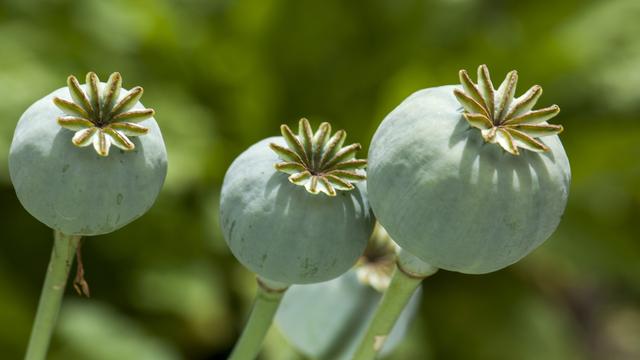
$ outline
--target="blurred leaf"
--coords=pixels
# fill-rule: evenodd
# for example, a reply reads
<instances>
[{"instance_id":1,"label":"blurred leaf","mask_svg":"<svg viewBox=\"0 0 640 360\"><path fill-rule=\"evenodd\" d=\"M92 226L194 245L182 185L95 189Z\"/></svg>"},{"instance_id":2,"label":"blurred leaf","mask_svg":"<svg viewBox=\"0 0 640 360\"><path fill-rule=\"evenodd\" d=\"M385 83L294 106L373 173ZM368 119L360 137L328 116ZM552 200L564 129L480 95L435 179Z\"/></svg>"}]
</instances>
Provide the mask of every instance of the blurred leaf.
<instances>
[{"instance_id":1,"label":"blurred leaf","mask_svg":"<svg viewBox=\"0 0 640 360\"><path fill-rule=\"evenodd\" d=\"M175 348L159 339L150 335L133 321L113 309L94 300L90 302L67 300L63 307L59 321L58 332L60 343L59 350L51 353L51 359L120 360L124 359L151 360L168 360L181 358Z\"/></svg>"},{"instance_id":2,"label":"blurred leaf","mask_svg":"<svg viewBox=\"0 0 640 360\"><path fill-rule=\"evenodd\" d=\"M173 315L173 321L183 323L173 327L179 329L174 335L184 337L183 341L207 344L212 347L223 345L233 340L233 327L230 323L224 291L224 283L219 271L205 263L198 263L194 262L185 266L174 266L156 269L151 268L143 269L133 284L131 302L135 306L148 313ZM194 335L198 339L191 339ZM218 329L215 333L212 329Z\"/></svg>"},{"instance_id":3,"label":"blurred leaf","mask_svg":"<svg viewBox=\"0 0 640 360\"><path fill-rule=\"evenodd\" d=\"M640 2L633 0L613 0L609 1L592 2L586 7L580 10L573 19L563 26L561 33L561 39L565 52L571 55L584 77L583 81L588 82L594 98L598 99L598 105L602 106L603 100L613 111L630 110L640 108L640 72L637 67L640 62L640 43L637 36L640 31L640 24L637 20L640 15Z\"/></svg>"}]
</instances>

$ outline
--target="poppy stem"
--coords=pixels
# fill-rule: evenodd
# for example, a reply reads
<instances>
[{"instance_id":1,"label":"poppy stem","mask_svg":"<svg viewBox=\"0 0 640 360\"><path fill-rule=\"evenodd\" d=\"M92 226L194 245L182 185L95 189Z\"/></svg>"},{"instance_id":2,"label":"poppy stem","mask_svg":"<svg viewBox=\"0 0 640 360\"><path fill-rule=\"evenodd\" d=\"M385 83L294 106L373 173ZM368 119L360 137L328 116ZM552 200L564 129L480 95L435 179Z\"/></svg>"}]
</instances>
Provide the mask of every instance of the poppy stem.
<instances>
[{"instance_id":1,"label":"poppy stem","mask_svg":"<svg viewBox=\"0 0 640 360\"><path fill-rule=\"evenodd\" d=\"M274 286L262 279L258 278L258 288L251 313L243 331L228 360L245 360L254 359L258 356L261 346L273 320L283 296L288 287Z\"/></svg>"},{"instance_id":2,"label":"poppy stem","mask_svg":"<svg viewBox=\"0 0 640 360\"><path fill-rule=\"evenodd\" d=\"M42 360L46 358L53 331L55 327L63 296L65 291L70 268L73 262L78 244L81 238L80 236L67 235L55 230L54 233L54 242L51 256L40 298L35 320L33 326L25 358L25 360Z\"/></svg>"},{"instance_id":3,"label":"poppy stem","mask_svg":"<svg viewBox=\"0 0 640 360\"><path fill-rule=\"evenodd\" d=\"M424 279L437 271L437 269L421 261L412 255L401 249L398 259L397 265L393 273L391 281L388 288L385 292L367 328L365 335L360 341L353 358L355 360L373 360L382 348L384 343L400 315L404 309L417 288Z\"/></svg>"}]
</instances>

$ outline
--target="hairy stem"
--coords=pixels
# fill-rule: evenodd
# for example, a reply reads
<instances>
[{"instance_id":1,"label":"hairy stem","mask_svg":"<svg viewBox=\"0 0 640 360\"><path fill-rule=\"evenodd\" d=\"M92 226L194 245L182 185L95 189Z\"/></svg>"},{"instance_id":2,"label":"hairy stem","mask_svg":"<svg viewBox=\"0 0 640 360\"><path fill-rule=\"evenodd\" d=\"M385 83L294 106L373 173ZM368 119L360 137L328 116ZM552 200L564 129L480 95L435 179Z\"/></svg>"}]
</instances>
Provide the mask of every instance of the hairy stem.
<instances>
[{"instance_id":1,"label":"hairy stem","mask_svg":"<svg viewBox=\"0 0 640 360\"><path fill-rule=\"evenodd\" d=\"M287 287L276 289L269 287L258 278L258 288L251 313L243 331L228 360L246 360L255 359L258 355L260 348L269 329Z\"/></svg>"},{"instance_id":2,"label":"hairy stem","mask_svg":"<svg viewBox=\"0 0 640 360\"><path fill-rule=\"evenodd\" d=\"M353 358L355 360L369 360L374 359L383 346L385 341L401 313L405 307L418 286L424 278L436 272L438 270L423 262L412 255L402 250L399 255L398 262L393 274L388 288L385 292L368 326L364 337L361 339Z\"/></svg>"},{"instance_id":3,"label":"hairy stem","mask_svg":"<svg viewBox=\"0 0 640 360\"><path fill-rule=\"evenodd\" d=\"M52 334L55 327L62 299L66 286L68 275L81 237L68 235L62 233L56 230L54 233L54 242L51 256L40 298L35 320L33 326L25 358L25 360L42 360L46 358Z\"/></svg>"}]
</instances>

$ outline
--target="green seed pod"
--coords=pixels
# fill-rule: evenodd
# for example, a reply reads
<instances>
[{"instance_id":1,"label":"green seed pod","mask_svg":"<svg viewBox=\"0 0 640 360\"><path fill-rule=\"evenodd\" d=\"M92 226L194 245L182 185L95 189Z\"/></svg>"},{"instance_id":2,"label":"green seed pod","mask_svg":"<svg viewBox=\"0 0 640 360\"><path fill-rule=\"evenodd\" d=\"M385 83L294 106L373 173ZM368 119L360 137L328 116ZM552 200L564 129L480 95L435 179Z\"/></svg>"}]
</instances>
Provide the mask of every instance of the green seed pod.
<instances>
[{"instance_id":1,"label":"green seed pod","mask_svg":"<svg viewBox=\"0 0 640 360\"><path fill-rule=\"evenodd\" d=\"M291 286L284 296L275 319L276 324L286 338L294 347L307 356L314 359L351 359L358 342L363 335L366 327L373 315L374 311L389 283L396 259L394 246L379 226L357 267L333 280L316 284ZM419 286L405 307L379 352L382 357L388 355L401 342L419 307L422 290Z\"/></svg>"},{"instance_id":2,"label":"green seed pod","mask_svg":"<svg viewBox=\"0 0 640 360\"><path fill-rule=\"evenodd\" d=\"M163 184L167 169L167 155L160 130L154 118L152 109L146 109L139 101L143 88L137 87L130 90L121 89L121 78L119 73L112 74L107 83L100 83L95 73L88 73L86 85L80 85L75 77L68 77L68 86L57 90L34 103L27 109L18 122L10 149L9 162L10 175L19 200L28 212L48 226L69 235L97 235L115 231L144 214L153 204Z\"/></svg>"},{"instance_id":3,"label":"green seed pod","mask_svg":"<svg viewBox=\"0 0 640 360\"><path fill-rule=\"evenodd\" d=\"M297 349L307 356L314 359L351 359L359 339L363 334L370 319L382 295L374 289L359 282L354 269L333 280L316 284L291 286L284 296L274 322L290 343ZM384 357L392 352L405 336L407 329L415 315L419 306L421 297L421 286L413 295L398 319L380 351L380 356Z\"/></svg>"},{"instance_id":4,"label":"green seed pod","mask_svg":"<svg viewBox=\"0 0 640 360\"><path fill-rule=\"evenodd\" d=\"M472 82L465 71L460 72L462 86L446 86L421 90L411 95L386 117L373 137L369 152L368 193L375 214L395 241L403 248L429 264L447 270L476 274L498 270L518 261L546 240L557 227L566 204L571 176L569 162L557 134L563 130L561 126L546 123L560 111L556 105L538 110L532 110L542 91L537 85L520 97L514 98L517 74L512 71L496 91L492 85L486 66L480 66L478 85Z\"/></svg>"},{"instance_id":5,"label":"green seed pod","mask_svg":"<svg viewBox=\"0 0 640 360\"><path fill-rule=\"evenodd\" d=\"M261 277L286 284L319 282L335 278L349 269L363 252L373 227L374 220L362 185L351 184L366 178L361 170L366 164L365 160L354 159L355 153L360 147L356 144L342 147L347 133L341 130L330 136L331 131L329 123L322 123L314 135L307 120L303 118L300 122L300 133L295 136L285 124L281 128L284 137L267 138L255 144L236 158L226 173L221 191L220 210L220 221L225 239L232 252L240 262Z\"/></svg>"}]
</instances>

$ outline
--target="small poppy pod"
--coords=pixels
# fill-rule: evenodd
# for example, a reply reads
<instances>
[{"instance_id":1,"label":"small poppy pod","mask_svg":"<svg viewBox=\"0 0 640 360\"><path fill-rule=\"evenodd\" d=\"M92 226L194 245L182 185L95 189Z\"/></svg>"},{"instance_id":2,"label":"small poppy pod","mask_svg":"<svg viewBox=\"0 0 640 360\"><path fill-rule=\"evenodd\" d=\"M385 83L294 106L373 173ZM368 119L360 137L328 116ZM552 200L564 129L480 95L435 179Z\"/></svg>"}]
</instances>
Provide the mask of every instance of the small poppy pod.
<instances>
[{"instance_id":1,"label":"small poppy pod","mask_svg":"<svg viewBox=\"0 0 640 360\"><path fill-rule=\"evenodd\" d=\"M288 284L300 284L320 282L335 278L349 269L362 253L372 232L374 221L362 183L352 184L364 179L363 168L367 161L355 159L355 152L360 146L342 147L346 134L342 130L331 136L329 123L323 123L314 135L307 120L300 121L300 132L296 136L285 124L281 128L283 136L267 138L253 145L235 159L225 175L221 191L220 208L220 221L225 239L232 252L241 263L262 278Z\"/></svg>"},{"instance_id":2,"label":"small poppy pod","mask_svg":"<svg viewBox=\"0 0 640 360\"><path fill-rule=\"evenodd\" d=\"M119 73L112 74L107 83L101 83L95 73L88 73L86 84L80 85L75 77L68 77L68 86L57 90L37 101L27 109L18 122L10 149L9 162L10 176L19 200L27 211L37 219L48 226L69 235L98 235L115 231L141 216L152 206L163 184L167 170L167 156L162 136L151 109L147 109L138 101L143 91L139 86L130 90L121 89L122 80Z\"/></svg>"}]
</instances>

